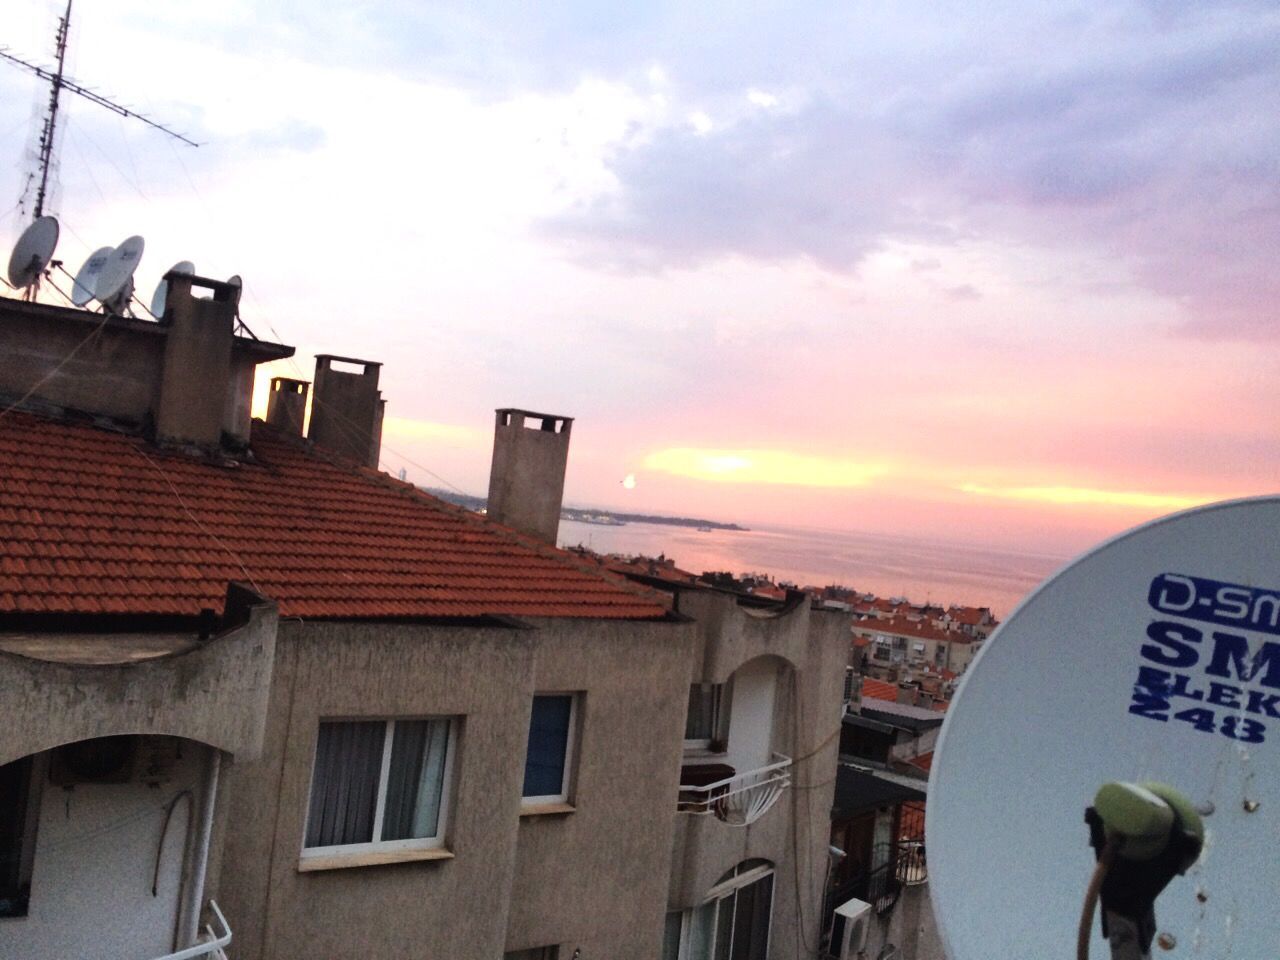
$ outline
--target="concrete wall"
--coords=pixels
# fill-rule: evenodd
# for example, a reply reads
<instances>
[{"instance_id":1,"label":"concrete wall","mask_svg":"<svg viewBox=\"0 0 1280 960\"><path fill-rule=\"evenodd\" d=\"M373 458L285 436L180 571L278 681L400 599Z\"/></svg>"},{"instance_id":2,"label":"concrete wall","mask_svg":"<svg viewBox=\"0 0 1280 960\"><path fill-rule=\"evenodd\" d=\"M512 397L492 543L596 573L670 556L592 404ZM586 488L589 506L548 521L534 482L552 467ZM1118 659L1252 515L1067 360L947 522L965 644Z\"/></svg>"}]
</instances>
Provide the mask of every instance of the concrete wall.
<instances>
[{"instance_id":1,"label":"concrete wall","mask_svg":"<svg viewBox=\"0 0 1280 960\"><path fill-rule=\"evenodd\" d=\"M506 950L556 944L565 960L580 948L582 960L655 960L660 952L660 937L666 904L670 837L674 825L687 691L691 626L560 622L535 632L534 689L539 690L585 690L577 781L571 798L574 814L520 818Z\"/></svg>"},{"instance_id":2,"label":"concrete wall","mask_svg":"<svg viewBox=\"0 0 1280 960\"><path fill-rule=\"evenodd\" d=\"M181 754L162 779L153 783L83 784L66 787L43 781L28 917L0 920L0 956L25 960L113 960L161 956L174 950L175 921L182 891L184 854L194 811L199 809L202 764L207 748L186 740L172 744ZM193 792L190 803L180 799L165 831L165 812L170 801L186 790ZM152 886L158 851L160 869L154 897Z\"/></svg>"},{"instance_id":3,"label":"concrete wall","mask_svg":"<svg viewBox=\"0 0 1280 960\"><path fill-rule=\"evenodd\" d=\"M5 706L5 723L0 726L0 763L5 763L70 742L117 734L171 735L205 743L246 758L261 750L278 618L273 604L262 604L250 608L247 622L185 651L138 662L104 664L57 662L0 651L0 702ZM100 638L65 636L56 638L65 650L79 646L89 653Z\"/></svg>"},{"instance_id":4,"label":"concrete wall","mask_svg":"<svg viewBox=\"0 0 1280 960\"><path fill-rule=\"evenodd\" d=\"M164 329L157 324L121 319L111 320L61 368L61 374L40 385L36 396L58 406L101 413L116 418L141 422L151 410L155 401L165 341ZM69 355L102 321L101 315L40 304L22 304L0 299L0 394L21 397Z\"/></svg>"},{"instance_id":5,"label":"concrete wall","mask_svg":"<svg viewBox=\"0 0 1280 960\"><path fill-rule=\"evenodd\" d=\"M733 597L705 590L680 593L677 608L698 622L690 682L723 683L745 664L775 664L778 678L774 700L772 750L793 757L792 785L766 814L750 827L731 826L709 815L678 814L673 835L668 910L684 910L701 903L720 877L743 860L760 858L776 865L770 960L811 957L819 941L843 689L844 669L848 658L850 614L812 609L808 600L775 616L741 607Z\"/></svg>"},{"instance_id":6,"label":"concrete wall","mask_svg":"<svg viewBox=\"0 0 1280 960\"><path fill-rule=\"evenodd\" d=\"M509 949L555 944L582 949L581 960L652 960L658 953L687 685L689 625L552 621L533 629L285 622L280 629L264 753L260 760L235 764L225 772L231 801L222 830L223 856L213 890L236 932L238 960L444 957L491 960ZM325 717L387 717L426 715L462 717L444 845L453 858L302 872L298 871L318 724ZM571 812L521 818L521 795L531 698L537 690L582 690L581 732Z\"/></svg>"},{"instance_id":7,"label":"concrete wall","mask_svg":"<svg viewBox=\"0 0 1280 960\"><path fill-rule=\"evenodd\" d=\"M872 917L869 927L865 955L870 960L879 956L888 945L897 947L896 960L947 960L941 941L928 892L927 883L904 888L894 908L883 917Z\"/></svg>"},{"instance_id":8,"label":"concrete wall","mask_svg":"<svg viewBox=\"0 0 1280 960\"><path fill-rule=\"evenodd\" d=\"M153 421L160 437L216 445L222 431L247 440L254 373L257 363L293 355L293 348L233 337L234 303L190 296L191 278L177 277L171 280L169 324L103 315L86 311L0 298L0 397L20 398L38 384L31 400L138 424ZM226 284L199 281L215 288L215 297L230 295Z\"/></svg>"}]
</instances>

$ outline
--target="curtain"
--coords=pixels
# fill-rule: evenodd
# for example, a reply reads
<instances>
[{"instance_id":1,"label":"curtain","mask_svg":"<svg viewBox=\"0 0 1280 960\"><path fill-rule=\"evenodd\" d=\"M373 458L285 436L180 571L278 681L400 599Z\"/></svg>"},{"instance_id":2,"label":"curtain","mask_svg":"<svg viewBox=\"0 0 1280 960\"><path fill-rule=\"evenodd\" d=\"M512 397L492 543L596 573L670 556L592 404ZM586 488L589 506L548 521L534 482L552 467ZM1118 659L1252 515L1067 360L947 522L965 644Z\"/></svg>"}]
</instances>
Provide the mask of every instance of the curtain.
<instances>
[{"instance_id":1,"label":"curtain","mask_svg":"<svg viewBox=\"0 0 1280 960\"><path fill-rule=\"evenodd\" d=\"M523 791L523 797L561 796L564 791L566 756L572 707L572 695L541 695L533 698Z\"/></svg>"},{"instance_id":2,"label":"curtain","mask_svg":"<svg viewBox=\"0 0 1280 960\"><path fill-rule=\"evenodd\" d=\"M388 840L436 837L438 832L450 727L450 720L396 721L392 747L381 839Z\"/></svg>"},{"instance_id":3,"label":"curtain","mask_svg":"<svg viewBox=\"0 0 1280 960\"><path fill-rule=\"evenodd\" d=\"M321 847L370 842L372 838L386 724L383 720L360 722L322 722L319 727L306 838L306 847Z\"/></svg>"}]
</instances>

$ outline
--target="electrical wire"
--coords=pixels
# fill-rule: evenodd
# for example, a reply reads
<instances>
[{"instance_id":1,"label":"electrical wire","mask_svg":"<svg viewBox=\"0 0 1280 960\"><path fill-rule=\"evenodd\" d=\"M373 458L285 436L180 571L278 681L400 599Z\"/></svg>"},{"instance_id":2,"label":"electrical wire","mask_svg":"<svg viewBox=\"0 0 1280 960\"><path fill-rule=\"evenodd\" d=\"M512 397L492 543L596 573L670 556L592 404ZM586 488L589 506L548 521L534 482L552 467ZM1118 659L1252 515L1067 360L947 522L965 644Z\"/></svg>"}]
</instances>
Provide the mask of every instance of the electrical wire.
<instances>
[{"instance_id":1,"label":"electrical wire","mask_svg":"<svg viewBox=\"0 0 1280 960\"><path fill-rule=\"evenodd\" d=\"M1102 885L1117 852L1117 842L1110 839L1104 846L1087 886L1078 929L1077 942L1077 960L1089 960L1089 946L1092 933L1094 914L1100 895Z\"/></svg>"}]
</instances>

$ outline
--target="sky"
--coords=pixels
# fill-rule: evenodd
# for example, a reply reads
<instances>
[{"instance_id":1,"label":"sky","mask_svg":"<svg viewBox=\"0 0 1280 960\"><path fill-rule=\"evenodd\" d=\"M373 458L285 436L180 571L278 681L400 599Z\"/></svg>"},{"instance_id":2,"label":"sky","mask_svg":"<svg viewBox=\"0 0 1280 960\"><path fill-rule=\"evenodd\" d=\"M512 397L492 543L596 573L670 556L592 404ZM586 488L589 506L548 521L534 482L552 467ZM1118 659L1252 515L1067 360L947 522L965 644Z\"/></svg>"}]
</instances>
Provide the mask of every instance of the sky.
<instances>
[{"instance_id":1,"label":"sky","mask_svg":"<svg viewBox=\"0 0 1280 960\"><path fill-rule=\"evenodd\" d=\"M494 407L514 406L575 417L566 502L731 521L911 535L1067 553L1147 519L1202 502L1274 491L1280 459L1276 396L1280 279L1280 7L1267 2L949 3L678 3L304 2L101 0L75 8L68 64L72 77L201 142L194 149L86 102L68 99L54 209L64 224L59 254L73 271L91 250L139 232L148 239L137 286L145 297L170 264L189 258L205 276L244 276L243 319L261 336L297 346L297 358L265 373L311 379L315 352L383 361L384 466L420 484L486 491ZM0 63L0 234L15 237L46 89L32 76ZM11 0L1 42L20 57L49 63L58 2Z\"/></svg>"}]
</instances>

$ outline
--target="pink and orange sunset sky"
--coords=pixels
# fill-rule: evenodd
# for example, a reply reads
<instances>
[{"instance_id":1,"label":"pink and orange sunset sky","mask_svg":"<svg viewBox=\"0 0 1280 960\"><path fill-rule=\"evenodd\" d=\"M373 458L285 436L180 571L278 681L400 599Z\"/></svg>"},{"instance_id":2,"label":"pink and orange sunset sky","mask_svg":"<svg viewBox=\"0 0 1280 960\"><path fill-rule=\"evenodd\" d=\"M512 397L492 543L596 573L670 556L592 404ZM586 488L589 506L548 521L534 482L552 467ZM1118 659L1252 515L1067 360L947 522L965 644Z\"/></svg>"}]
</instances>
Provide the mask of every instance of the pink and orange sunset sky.
<instances>
[{"instance_id":1,"label":"pink and orange sunset sky","mask_svg":"<svg viewBox=\"0 0 1280 960\"><path fill-rule=\"evenodd\" d=\"M61 255L74 270L91 249L141 232L148 240L138 285L144 295L174 261L191 258L202 275L244 275L243 318L259 335L297 345L298 361L268 372L310 378L314 352L383 361L384 466L417 482L485 493L494 407L515 406L575 416L566 502L731 521L898 533L1068 553L1144 519L1209 500L1274 491L1280 462L1277 392L1280 272L1280 7L1252 2L781 4L366 2L350 5L112 1L78 6L72 32L71 74L200 140L197 150L74 100L61 146ZM20 197L45 93L35 78L0 64L0 209ZM17 55L48 62L60 2L15 0L2 39ZM0 226L14 236L24 223L14 208Z\"/></svg>"}]
</instances>

